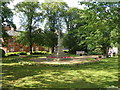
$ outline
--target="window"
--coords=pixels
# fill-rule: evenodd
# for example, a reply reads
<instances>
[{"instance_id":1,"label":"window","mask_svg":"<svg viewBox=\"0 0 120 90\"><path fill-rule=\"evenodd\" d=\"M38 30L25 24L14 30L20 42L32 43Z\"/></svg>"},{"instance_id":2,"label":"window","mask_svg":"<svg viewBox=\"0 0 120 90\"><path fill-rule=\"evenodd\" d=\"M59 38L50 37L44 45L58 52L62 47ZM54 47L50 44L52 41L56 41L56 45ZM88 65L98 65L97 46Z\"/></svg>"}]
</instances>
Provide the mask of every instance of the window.
<instances>
[{"instance_id":1,"label":"window","mask_svg":"<svg viewBox=\"0 0 120 90\"><path fill-rule=\"evenodd\" d=\"M12 43L14 43L14 38L11 38L10 41Z\"/></svg>"},{"instance_id":2,"label":"window","mask_svg":"<svg viewBox=\"0 0 120 90\"><path fill-rule=\"evenodd\" d=\"M20 47L20 51L23 51L23 47Z\"/></svg>"},{"instance_id":3,"label":"window","mask_svg":"<svg viewBox=\"0 0 120 90\"><path fill-rule=\"evenodd\" d=\"M39 49L37 45L36 47L36 51L40 51L37 49Z\"/></svg>"},{"instance_id":4,"label":"window","mask_svg":"<svg viewBox=\"0 0 120 90\"><path fill-rule=\"evenodd\" d=\"M10 51L13 52L14 52L14 47L10 47Z\"/></svg>"}]
</instances>

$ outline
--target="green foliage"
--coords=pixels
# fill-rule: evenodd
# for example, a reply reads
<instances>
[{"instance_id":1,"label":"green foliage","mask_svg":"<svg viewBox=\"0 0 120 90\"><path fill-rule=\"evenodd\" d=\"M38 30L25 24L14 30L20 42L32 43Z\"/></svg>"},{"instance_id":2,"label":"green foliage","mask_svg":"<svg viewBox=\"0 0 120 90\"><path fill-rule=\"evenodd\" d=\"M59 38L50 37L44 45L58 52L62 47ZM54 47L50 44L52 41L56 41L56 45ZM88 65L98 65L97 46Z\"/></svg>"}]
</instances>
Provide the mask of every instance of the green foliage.
<instances>
[{"instance_id":1,"label":"green foliage","mask_svg":"<svg viewBox=\"0 0 120 90\"><path fill-rule=\"evenodd\" d=\"M4 42L2 42L2 40L0 39L0 44L2 44L2 46L6 46L7 45L7 40L8 40L8 38L10 38L10 36L6 33L5 29L4 29L6 26L10 26L10 27L16 28L15 24L13 23L13 13L12 10L10 8L9 9L7 5L9 4L9 2L3 2L1 3L0 8L1 8L1 14L0 15L1 16L1 26L3 27L1 28L2 29L0 33L0 35L1 35L0 38L2 38ZM1 37L2 36L2 37Z\"/></svg>"},{"instance_id":2,"label":"green foliage","mask_svg":"<svg viewBox=\"0 0 120 90\"><path fill-rule=\"evenodd\" d=\"M9 56L19 56L19 54L14 54L16 53L12 54L7 55Z\"/></svg>"},{"instance_id":3,"label":"green foliage","mask_svg":"<svg viewBox=\"0 0 120 90\"><path fill-rule=\"evenodd\" d=\"M84 38L85 38L86 34L86 31L84 31L84 27L82 27L86 25L86 21L84 20L83 15L84 11L77 8L69 8L66 13L65 20L68 32L68 34L64 36L63 43L64 46L70 50L70 53L77 53L75 52L79 50L81 51L85 51L87 52L86 46L86 42ZM83 35L84 37L81 36Z\"/></svg>"},{"instance_id":4,"label":"green foliage","mask_svg":"<svg viewBox=\"0 0 120 90\"><path fill-rule=\"evenodd\" d=\"M45 55L49 53L45 52L33 52L32 56L33 55Z\"/></svg>"},{"instance_id":5,"label":"green foliage","mask_svg":"<svg viewBox=\"0 0 120 90\"><path fill-rule=\"evenodd\" d=\"M87 7L83 10L76 8L71 8L64 2L59 2L52 0L54 1L45 1L47 2L41 4L37 2L24 2L18 3L15 7L16 12L20 14L22 28L23 26L25 31L18 38L18 42L23 44L24 45L28 45L30 46L30 50L32 53L32 46L35 42L35 44L49 47L54 48L57 44L57 36L54 32L59 29L62 35L62 30L66 28L67 32L68 31L63 38L63 45L67 48L68 48L71 53L75 53L77 50L84 51L91 53L96 53L97 55L98 49L98 47L100 51L99 54L102 53L107 56L108 50L111 46L118 46L119 40L119 20L119 6L120 4L117 2L113 3L109 2L80 2L81 6L83 3ZM6 21L10 21L13 19L11 18L13 14L10 9L6 7L6 3L3 3L3 9L2 14L6 14L2 17L8 19L3 19L3 21L8 20ZM39 26L41 22L45 22L44 30L42 30L37 26ZM8 12L8 17L7 15Z\"/></svg>"},{"instance_id":6,"label":"green foliage","mask_svg":"<svg viewBox=\"0 0 120 90\"><path fill-rule=\"evenodd\" d=\"M25 52L20 52L17 54L22 55L27 55L27 53Z\"/></svg>"},{"instance_id":7,"label":"green foliage","mask_svg":"<svg viewBox=\"0 0 120 90\"><path fill-rule=\"evenodd\" d=\"M21 34L18 36L14 36L16 37L16 41L19 45L20 44L28 46L29 44L29 39L30 41L29 35L27 31L22 31L24 32L18 32Z\"/></svg>"},{"instance_id":8,"label":"green foliage","mask_svg":"<svg viewBox=\"0 0 120 90\"><path fill-rule=\"evenodd\" d=\"M33 36L32 40L35 44L45 46L45 35L44 31L39 28L39 29L36 30L32 32L32 38ZM47 40L47 39L46 38L46 40Z\"/></svg>"},{"instance_id":9,"label":"green foliage","mask_svg":"<svg viewBox=\"0 0 120 90\"><path fill-rule=\"evenodd\" d=\"M89 55L102 55L103 53L101 49L102 48L96 48L96 49L89 51Z\"/></svg>"},{"instance_id":10,"label":"green foliage","mask_svg":"<svg viewBox=\"0 0 120 90\"><path fill-rule=\"evenodd\" d=\"M77 47L76 38L72 36L74 35L70 34L66 34L65 36L64 34L63 41L63 45L67 48L68 48L70 53L75 53L76 52L75 49L77 50L78 48Z\"/></svg>"},{"instance_id":11,"label":"green foliage","mask_svg":"<svg viewBox=\"0 0 120 90\"><path fill-rule=\"evenodd\" d=\"M40 20L41 22L42 14L42 13L38 11L40 10L39 3L37 2L23 2L21 3L20 3L15 6L16 12L19 12L21 15L21 13L23 14L21 18L21 20L25 20L23 21L21 21L21 22L23 26L26 31L27 32L22 33L24 34L19 38L19 40L22 44L26 44L27 46L27 43L30 47L30 52L32 55L32 45L36 42L38 41L36 40L42 40L37 38L41 36L36 37L34 36L39 35L40 35L40 31L41 32L38 28L37 30L39 23ZM26 39L24 38L27 37ZM36 35L34 35L35 33ZM34 38L35 37L35 40Z\"/></svg>"},{"instance_id":12,"label":"green foliage","mask_svg":"<svg viewBox=\"0 0 120 90\"><path fill-rule=\"evenodd\" d=\"M57 39L57 38L55 34L53 33L57 30L59 30L61 33L63 28L64 28L63 24L64 26L64 19L65 13L68 7L66 3L65 2L61 2L55 1L54 2L50 1L46 1L46 2L41 4L41 6L43 14L43 21L45 21L45 27L44 27L47 32L45 30L45 38L46 38L45 42L45 46L51 47L52 49L52 54L54 51L54 46L55 48L57 41L56 43ZM50 32L51 31L53 32ZM49 34L51 35L48 35Z\"/></svg>"},{"instance_id":13,"label":"green foliage","mask_svg":"<svg viewBox=\"0 0 120 90\"><path fill-rule=\"evenodd\" d=\"M53 32L45 30L47 31L44 32L44 36L45 40L44 39L45 46L50 47L55 47L57 44L57 35Z\"/></svg>"},{"instance_id":14,"label":"green foliage","mask_svg":"<svg viewBox=\"0 0 120 90\"><path fill-rule=\"evenodd\" d=\"M80 26L83 24L81 22L83 21L79 21L77 20L81 19L81 13L80 15L81 10L77 8L68 8L65 13L64 18L65 24L66 22L66 27L68 31L76 29Z\"/></svg>"},{"instance_id":15,"label":"green foliage","mask_svg":"<svg viewBox=\"0 0 120 90\"><path fill-rule=\"evenodd\" d=\"M114 41L116 40L111 38L112 34L111 32L114 31L114 30L118 25L114 23L114 25L112 24L113 22L111 21L115 20L111 17L116 14L112 14L115 12L111 10L112 7L116 8L120 5L117 3L104 3L100 2L102 3L96 3L92 4L88 3L88 5L90 5L88 10L92 11L93 9L95 13L93 15L97 17L93 17L90 19L88 20L91 20L89 24L88 22L88 26L92 26L91 30L92 29L97 29L95 30L94 31L95 34L93 35L90 33L90 37L91 37L91 34L93 38L92 38L88 38L92 40L93 41L94 39L97 44L102 46L101 49L103 50L103 54L106 55L108 54L108 50L111 46L111 44L113 41L115 45L116 42ZM116 34L117 36L118 31ZM109 10L108 8L109 6ZM97 35L97 39L96 37ZM89 27L88 28L89 30Z\"/></svg>"},{"instance_id":16,"label":"green foliage","mask_svg":"<svg viewBox=\"0 0 120 90\"><path fill-rule=\"evenodd\" d=\"M13 13L11 9L7 7L9 6L6 6L10 3L8 2L2 2L1 5L2 13L1 11L2 24L5 22L7 22L8 25L14 26L13 22L12 21L13 17Z\"/></svg>"},{"instance_id":17,"label":"green foliage","mask_svg":"<svg viewBox=\"0 0 120 90\"><path fill-rule=\"evenodd\" d=\"M62 26L61 27L62 23L63 20L62 20L66 11L66 10L68 7L66 3L64 2L45 2L47 3L43 3L42 2L41 7L44 13L44 19L47 21L45 25L45 28L48 30L55 32L56 29L61 30Z\"/></svg>"},{"instance_id":18,"label":"green foliage","mask_svg":"<svg viewBox=\"0 0 120 90\"><path fill-rule=\"evenodd\" d=\"M75 49L79 50L83 50L87 52L92 53L91 51L96 49L98 46L100 49L100 53L102 49L102 53L106 56L108 54L108 50L111 46L116 45L117 45L118 41L117 42L118 34L118 28L119 26L117 21L119 21L119 15L118 17L119 11L118 9L119 5L116 1L116 3L112 3L94 2L95 3L87 2L82 2L79 4L84 4L86 5L86 9L79 11L80 12L71 9L69 10L72 14L74 18L75 15L75 19L66 19L69 21L66 21L68 25L69 28L73 23L73 26L76 28L71 27L71 29L68 28L68 35L65 36L64 40L64 44L67 48L71 49L75 47L74 51ZM70 17L69 13L68 16ZM116 21L116 22L114 21L115 19ZM84 46L84 49L81 49L83 48ZM74 14L77 13L76 15ZM74 26L76 25L77 27ZM93 47L88 47L91 46ZM72 23L70 23L71 21ZM80 48L81 46L82 48Z\"/></svg>"},{"instance_id":19,"label":"green foliage","mask_svg":"<svg viewBox=\"0 0 120 90\"><path fill-rule=\"evenodd\" d=\"M45 35L44 37L44 32L40 29L36 29L38 30L35 30L31 33L32 39L33 44L42 45L44 45L45 37L44 39ZM30 44L30 38L31 40L30 36L29 31L24 31L20 32L20 35L18 36L16 36L16 42L20 44L22 43L24 45L29 46Z\"/></svg>"},{"instance_id":20,"label":"green foliage","mask_svg":"<svg viewBox=\"0 0 120 90\"><path fill-rule=\"evenodd\" d=\"M5 46L7 46L8 42L8 40L10 37L7 33L4 28L4 26L2 26L2 32L0 32L0 33L2 36L3 42L0 38L0 45L2 43L3 48Z\"/></svg>"}]
</instances>

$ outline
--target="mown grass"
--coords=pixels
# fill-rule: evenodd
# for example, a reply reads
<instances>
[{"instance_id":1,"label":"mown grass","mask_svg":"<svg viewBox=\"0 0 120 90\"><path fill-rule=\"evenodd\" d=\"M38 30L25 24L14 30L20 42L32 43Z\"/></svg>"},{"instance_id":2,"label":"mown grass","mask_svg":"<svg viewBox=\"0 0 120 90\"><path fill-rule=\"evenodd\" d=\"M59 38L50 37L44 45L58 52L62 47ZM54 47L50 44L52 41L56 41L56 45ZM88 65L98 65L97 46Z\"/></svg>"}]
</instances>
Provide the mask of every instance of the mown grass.
<instances>
[{"instance_id":1,"label":"mown grass","mask_svg":"<svg viewBox=\"0 0 120 90\"><path fill-rule=\"evenodd\" d=\"M17 60L18 56L12 56L10 57L4 57L2 61L3 61L2 66L2 83L3 81L2 87L5 88L112 88L117 88L118 86L118 58L116 57L105 59L103 59L103 62L99 62L88 64L80 65L82 64L68 65L52 65L40 64L36 62L33 62L28 59L32 58L30 57L19 58L19 60Z\"/></svg>"}]
</instances>

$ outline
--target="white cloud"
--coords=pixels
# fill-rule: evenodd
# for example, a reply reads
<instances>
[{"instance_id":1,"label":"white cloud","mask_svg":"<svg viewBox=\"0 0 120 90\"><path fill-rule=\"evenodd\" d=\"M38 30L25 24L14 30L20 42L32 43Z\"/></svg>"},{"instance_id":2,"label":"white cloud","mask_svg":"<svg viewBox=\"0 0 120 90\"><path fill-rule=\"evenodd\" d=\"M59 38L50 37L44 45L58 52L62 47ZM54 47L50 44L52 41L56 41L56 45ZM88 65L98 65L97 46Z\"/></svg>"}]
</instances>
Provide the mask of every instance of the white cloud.
<instances>
[{"instance_id":1,"label":"white cloud","mask_svg":"<svg viewBox=\"0 0 120 90\"><path fill-rule=\"evenodd\" d=\"M78 5L78 0L64 0L64 2L65 2L71 7L77 7Z\"/></svg>"}]
</instances>

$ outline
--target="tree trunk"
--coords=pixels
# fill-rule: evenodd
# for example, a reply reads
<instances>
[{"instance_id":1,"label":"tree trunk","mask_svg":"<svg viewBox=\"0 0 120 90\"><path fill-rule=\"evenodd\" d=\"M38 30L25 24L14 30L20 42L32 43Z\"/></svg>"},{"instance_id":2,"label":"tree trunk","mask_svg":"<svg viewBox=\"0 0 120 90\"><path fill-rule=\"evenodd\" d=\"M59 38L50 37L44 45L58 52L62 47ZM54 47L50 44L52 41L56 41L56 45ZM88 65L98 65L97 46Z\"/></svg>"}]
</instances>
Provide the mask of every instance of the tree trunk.
<instances>
[{"instance_id":1,"label":"tree trunk","mask_svg":"<svg viewBox=\"0 0 120 90\"><path fill-rule=\"evenodd\" d=\"M108 47L104 47L102 48L103 50L103 55L106 59L108 55L108 53L109 48Z\"/></svg>"},{"instance_id":2,"label":"tree trunk","mask_svg":"<svg viewBox=\"0 0 120 90\"><path fill-rule=\"evenodd\" d=\"M32 44L33 46L32 37L32 25L31 27L32 23L32 15L30 18L30 22L29 26L30 24L29 28L29 32L30 42L29 40L30 44L29 47L30 45L30 56L32 53Z\"/></svg>"},{"instance_id":3,"label":"tree trunk","mask_svg":"<svg viewBox=\"0 0 120 90\"><path fill-rule=\"evenodd\" d=\"M32 45L30 45L30 56L32 53Z\"/></svg>"},{"instance_id":4,"label":"tree trunk","mask_svg":"<svg viewBox=\"0 0 120 90\"><path fill-rule=\"evenodd\" d=\"M32 53L32 45L33 45L31 32L30 33L30 46L29 44L30 48L30 56Z\"/></svg>"},{"instance_id":5,"label":"tree trunk","mask_svg":"<svg viewBox=\"0 0 120 90\"><path fill-rule=\"evenodd\" d=\"M54 47L52 47L52 53L54 53Z\"/></svg>"}]
</instances>

